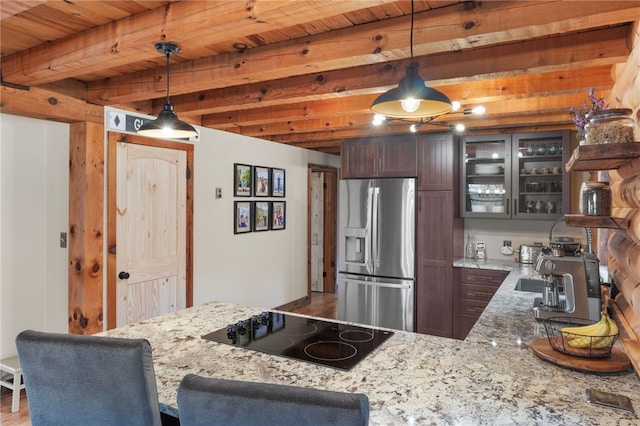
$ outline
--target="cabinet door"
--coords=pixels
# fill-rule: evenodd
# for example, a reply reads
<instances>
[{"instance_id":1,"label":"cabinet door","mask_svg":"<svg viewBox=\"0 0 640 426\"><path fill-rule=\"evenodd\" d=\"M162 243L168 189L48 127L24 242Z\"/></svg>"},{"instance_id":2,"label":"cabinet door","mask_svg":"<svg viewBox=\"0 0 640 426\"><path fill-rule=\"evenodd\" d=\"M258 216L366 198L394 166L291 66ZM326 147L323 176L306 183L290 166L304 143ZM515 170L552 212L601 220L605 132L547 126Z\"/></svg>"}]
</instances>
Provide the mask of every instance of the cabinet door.
<instances>
[{"instance_id":1,"label":"cabinet door","mask_svg":"<svg viewBox=\"0 0 640 426\"><path fill-rule=\"evenodd\" d=\"M555 131L551 132L541 132L516 134L512 136L513 151L512 162L512 217L518 219L538 219L553 220L561 217L564 212L570 211L568 194L570 190L568 175L564 170L563 151L568 148L569 140L569 131Z\"/></svg>"},{"instance_id":2,"label":"cabinet door","mask_svg":"<svg viewBox=\"0 0 640 426\"><path fill-rule=\"evenodd\" d=\"M454 209L453 191L417 191L417 198L418 207L417 216L417 247L416 314L416 332L421 333L449 337L453 335L452 300L452 273Z\"/></svg>"},{"instance_id":3,"label":"cabinet door","mask_svg":"<svg viewBox=\"0 0 640 426\"><path fill-rule=\"evenodd\" d=\"M392 136L378 139L378 154L379 156L377 177L417 177L417 160L416 135L403 135L401 136Z\"/></svg>"},{"instance_id":4,"label":"cabinet door","mask_svg":"<svg viewBox=\"0 0 640 426\"><path fill-rule=\"evenodd\" d=\"M421 134L418 138L418 171L417 190L453 190L458 184L458 166L457 146L454 140L454 136L450 134Z\"/></svg>"},{"instance_id":5,"label":"cabinet door","mask_svg":"<svg viewBox=\"0 0 640 426\"><path fill-rule=\"evenodd\" d=\"M510 208L511 182L511 135L489 135L487 136L472 136L464 137L462 141L461 158L462 179L461 198L462 217L508 218L511 214Z\"/></svg>"},{"instance_id":6,"label":"cabinet door","mask_svg":"<svg viewBox=\"0 0 640 426\"><path fill-rule=\"evenodd\" d=\"M415 135L403 135L395 136L355 139L343 141L341 149L341 178L408 177L417 177L417 152Z\"/></svg>"},{"instance_id":7,"label":"cabinet door","mask_svg":"<svg viewBox=\"0 0 640 426\"><path fill-rule=\"evenodd\" d=\"M341 178L368 178L377 176L378 162L378 146L374 138L362 138L343 141L341 148Z\"/></svg>"}]
</instances>

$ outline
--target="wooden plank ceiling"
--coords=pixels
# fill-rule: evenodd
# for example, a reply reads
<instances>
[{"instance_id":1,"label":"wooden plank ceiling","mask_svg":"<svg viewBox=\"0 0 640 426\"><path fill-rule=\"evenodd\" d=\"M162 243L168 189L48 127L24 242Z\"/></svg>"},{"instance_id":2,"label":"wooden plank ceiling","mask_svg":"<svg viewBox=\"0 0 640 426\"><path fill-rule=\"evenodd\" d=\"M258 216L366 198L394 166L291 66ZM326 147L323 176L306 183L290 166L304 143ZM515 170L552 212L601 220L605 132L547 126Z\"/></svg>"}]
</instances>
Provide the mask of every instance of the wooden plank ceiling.
<instances>
[{"instance_id":1,"label":"wooden plank ceiling","mask_svg":"<svg viewBox=\"0 0 640 426\"><path fill-rule=\"evenodd\" d=\"M163 107L166 85L165 58L153 48L157 41L173 41L183 46L180 54L171 57L171 101L181 119L199 125L338 154L342 139L407 132L407 123L389 123L373 128L369 106L377 95L397 85L410 61L410 1L382 0L100 1L75 0L2 1L0 5L1 74L4 87L1 111L37 117L48 116L36 103L18 101L42 89L100 106L113 106L154 115ZM594 87L598 96L610 96L615 70L629 58L631 34L639 29L640 1L415 1L414 58L426 83L462 103L464 109L483 104L488 112L482 117L453 113L435 119L438 124L465 123L468 133L573 128L567 107L583 105L589 88ZM68 112L48 118L64 121L77 121L79 107L70 106ZM441 126L423 126L420 131L443 131Z\"/></svg>"}]
</instances>

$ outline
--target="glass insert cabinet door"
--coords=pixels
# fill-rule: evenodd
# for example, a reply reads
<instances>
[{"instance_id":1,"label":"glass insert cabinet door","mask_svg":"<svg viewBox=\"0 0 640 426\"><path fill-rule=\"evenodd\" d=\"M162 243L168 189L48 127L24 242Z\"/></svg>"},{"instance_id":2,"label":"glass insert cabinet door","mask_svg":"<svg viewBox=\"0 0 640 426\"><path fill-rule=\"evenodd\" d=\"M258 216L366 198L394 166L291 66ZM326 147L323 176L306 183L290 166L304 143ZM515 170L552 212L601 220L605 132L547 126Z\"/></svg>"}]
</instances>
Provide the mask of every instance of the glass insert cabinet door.
<instances>
[{"instance_id":1,"label":"glass insert cabinet door","mask_svg":"<svg viewBox=\"0 0 640 426\"><path fill-rule=\"evenodd\" d=\"M511 134L499 135L467 136L462 139L461 159L462 163L462 181L463 187L461 193L462 197L461 204L463 217L510 217L511 177Z\"/></svg>"},{"instance_id":2,"label":"glass insert cabinet door","mask_svg":"<svg viewBox=\"0 0 640 426\"><path fill-rule=\"evenodd\" d=\"M568 148L568 132L545 132L516 134L512 135L513 152L512 159L513 181L512 185L513 191L512 197L515 201L513 208L514 217L526 219L554 219L563 216L567 199L565 195L569 193L568 181L565 177L563 156Z\"/></svg>"},{"instance_id":3,"label":"glass insert cabinet door","mask_svg":"<svg viewBox=\"0 0 640 426\"><path fill-rule=\"evenodd\" d=\"M562 216L569 206L569 181L563 167L569 157L569 131L551 131L497 135L467 136L462 139L462 166L461 215L467 217L553 220Z\"/></svg>"}]
</instances>

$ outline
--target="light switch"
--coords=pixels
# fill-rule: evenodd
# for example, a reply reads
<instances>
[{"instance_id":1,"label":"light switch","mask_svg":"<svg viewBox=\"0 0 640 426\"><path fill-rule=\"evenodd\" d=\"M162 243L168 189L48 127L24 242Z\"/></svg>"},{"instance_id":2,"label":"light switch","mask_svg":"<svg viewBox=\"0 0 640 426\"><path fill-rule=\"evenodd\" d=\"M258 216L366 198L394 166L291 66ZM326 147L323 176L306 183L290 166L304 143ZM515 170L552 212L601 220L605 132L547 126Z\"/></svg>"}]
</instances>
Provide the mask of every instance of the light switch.
<instances>
[{"instance_id":1,"label":"light switch","mask_svg":"<svg viewBox=\"0 0 640 426\"><path fill-rule=\"evenodd\" d=\"M61 232L60 235L60 241L59 243L61 248L66 248L67 246L67 233L65 232Z\"/></svg>"}]
</instances>

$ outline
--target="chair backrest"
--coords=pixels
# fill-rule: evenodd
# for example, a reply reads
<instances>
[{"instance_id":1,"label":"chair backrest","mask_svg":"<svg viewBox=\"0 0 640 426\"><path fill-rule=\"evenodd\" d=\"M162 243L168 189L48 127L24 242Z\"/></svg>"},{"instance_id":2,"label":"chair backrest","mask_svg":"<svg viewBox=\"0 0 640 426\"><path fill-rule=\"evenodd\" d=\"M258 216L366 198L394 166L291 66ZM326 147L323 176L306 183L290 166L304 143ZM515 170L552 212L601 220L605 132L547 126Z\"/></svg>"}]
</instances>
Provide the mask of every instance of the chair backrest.
<instances>
[{"instance_id":1,"label":"chair backrest","mask_svg":"<svg viewBox=\"0 0 640 426\"><path fill-rule=\"evenodd\" d=\"M208 378L188 373L182 380L178 388L177 397L180 425L185 426L262 424L260 425L356 425L360 426L368 424L369 414L369 401L367 396L363 394L330 391L303 387L212 378Z\"/></svg>"},{"instance_id":2,"label":"chair backrest","mask_svg":"<svg viewBox=\"0 0 640 426\"><path fill-rule=\"evenodd\" d=\"M49 425L161 425L157 388L150 345L147 340L50 333L28 330L20 333L16 339L16 347L23 374L32 426Z\"/></svg>"}]
</instances>

